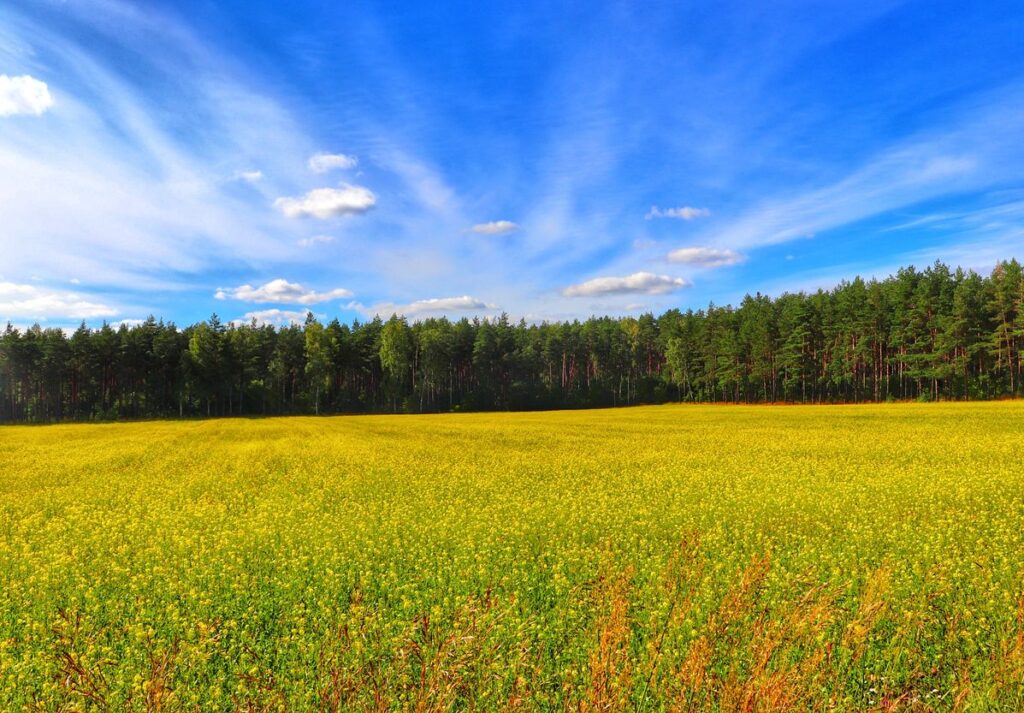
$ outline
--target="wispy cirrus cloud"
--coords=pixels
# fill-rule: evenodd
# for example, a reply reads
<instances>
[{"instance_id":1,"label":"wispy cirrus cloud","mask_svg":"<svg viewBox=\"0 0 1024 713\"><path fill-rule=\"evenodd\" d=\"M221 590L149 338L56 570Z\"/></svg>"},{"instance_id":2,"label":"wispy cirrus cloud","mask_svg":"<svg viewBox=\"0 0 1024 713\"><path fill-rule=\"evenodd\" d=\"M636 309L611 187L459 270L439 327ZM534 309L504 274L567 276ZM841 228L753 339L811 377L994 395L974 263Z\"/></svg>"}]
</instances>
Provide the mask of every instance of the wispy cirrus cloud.
<instances>
[{"instance_id":1,"label":"wispy cirrus cloud","mask_svg":"<svg viewBox=\"0 0 1024 713\"><path fill-rule=\"evenodd\" d=\"M691 286L690 282L683 278L646 272L637 272L623 277L599 277L563 289L562 294L567 297L587 297L603 295L628 294L638 294L659 295L671 293Z\"/></svg>"},{"instance_id":2,"label":"wispy cirrus cloud","mask_svg":"<svg viewBox=\"0 0 1024 713\"><path fill-rule=\"evenodd\" d=\"M16 76L9 76L5 74L0 74L0 117L8 117L18 115L31 115L40 116L53 106L53 99L46 83L28 75Z\"/></svg>"},{"instance_id":3,"label":"wispy cirrus cloud","mask_svg":"<svg viewBox=\"0 0 1024 713\"><path fill-rule=\"evenodd\" d=\"M309 158L307 164L309 169L315 173L321 174L334 170L345 170L355 168L358 164L358 160L356 157L344 154L318 153Z\"/></svg>"},{"instance_id":4,"label":"wispy cirrus cloud","mask_svg":"<svg viewBox=\"0 0 1024 713\"><path fill-rule=\"evenodd\" d=\"M289 282L285 279L277 278L257 287L246 284L235 288L220 288L215 293L215 298L221 300L231 299L241 301L258 303L311 305L335 299L352 297L352 292L343 288L338 288L324 292L320 292L307 288L300 284Z\"/></svg>"},{"instance_id":5,"label":"wispy cirrus cloud","mask_svg":"<svg viewBox=\"0 0 1024 713\"><path fill-rule=\"evenodd\" d=\"M705 208L699 208L687 206L661 209L653 205L645 216L646 221L656 218L672 218L686 221L690 221L698 218L710 216L710 210Z\"/></svg>"},{"instance_id":6,"label":"wispy cirrus cloud","mask_svg":"<svg viewBox=\"0 0 1024 713\"><path fill-rule=\"evenodd\" d=\"M321 220L339 216L364 213L376 205L376 195L365 187L343 184L338 188L319 188L310 191L300 198L284 197L275 200L274 205L284 216L291 218L302 218L313 217Z\"/></svg>"},{"instance_id":7,"label":"wispy cirrus cloud","mask_svg":"<svg viewBox=\"0 0 1024 713\"><path fill-rule=\"evenodd\" d=\"M717 238L723 243L740 247L753 247L777 244L812 237L819 233L908 205L955 191L969 185L977 185L977 173L982 162L977 157L968 155L944 155L940 145L921 144L892 151L877 158L862 168L836 183L754 209L716 233Z\"/></svg>"},{"instance_id":8,"label":"wispy cirrus cloud","mask_svg":"<svg viewBox=\"0 0 1024 713\"><path fill-rule=\"evenodd\" d=\"M118 307L135 315L156 311L188 322L209 313L212 285L238 285L249 275L287 275L299 285L346 285L368 304L406 303L415 295L483 295L513 312L571 319L600 303L615 311L642 301L653 311L684 300L673 283L624 286L633 275L668 272L669 250L682 245L726 253L676 256L680 272L735 264L728 251L749 255L749 267L710 274L684 301L734 300L762 274L795 272L767 246L818 235L800 251L800 266L843 259L832 250L853 245L892 211L949 213L945 197L1019 185L1023 140L1021 62L999 49L956 60L957 78L945 81L924 54L944 48L952 34L935 26L879 68L849 61L849 38L870 35L880 42L899 1L774 9L751 24L728 8L707 9L713 37L691 24L691 13L665 4L638 14L613 3L597 4L580 33L565 39L566 12L532 3L459 35L487 73L504 73L508 38L543 61L518 81L496 86L466 82L464 56L443 71L432 71L454 57L427 57L407 32L436 36L447 28L428 12L413 30L379 6L353 6L340 26L312 5L291 9L295 33L227 44L207 41L235 24L234 8L197 20L179 4L142 7L126 0L80 0L74 3L0 2L0 66L9 75L47 79L54 102L42 119L0 120L0 244L6 278L64 286L72 275L87 276L90 292L118 294ZM975 246L990 238L1006 255L1023 245L1006 220L994 236L990 220L944 242L939 256L956 255L955 242ZM869 245L885 256L922 245L940 225L929 221ZM322 244L318 230L332 234L352 258L327 264ZM981 56L1000 68L982 86L963 83ZM374 198L341 198L335 176L360 184ZM986 37L1003 31L995 25L972 26L984 12L950 17ZM565 289L654 297L583 300L560 292ZM612 30L637 51L611 54L602 40ZM852 105L834 95L835 80L858 89ZM652 28L693 28L682 43ZM274 24L269 2L256 0L263 22ZM657 206L670 196L685 197L687 205ZM595 287L592 275L622 276ZM252 68L275 67L274 82Z\"/></svg>"},{"instance_id":9,"label":"wispy cirrus cloud","mask_svg":"<svg viewBox=\"0 0 1024 713\"><path fill-rule=\"evenodd\" d=\"M950 111L943 122L923 130L882 150L866 155L857 166L836 180L773 200L764 200L707 235L717 243L739 249L771 245L807 238L875 216L966 191L979 192L1013 179L1024 156L1024 87L992 91L957 111Z\"/></svg>"},{"instance_id":10,"label":"wispy cirrus cloud","mask_svg":"<svg viewBox=\"0 0 1024 713\"><path fill-rule=\"evenodd\" d=\"M667 256L668 262L687 264L705 268L711 268L729 266L739 264L745 260L744 256L732 250L706 247L687 247L671 251Z\"/></svg>"},{"instance_id":11,"label":"wispy cirrus cloud","mask_svg":"<svg viewBox=\"0 0 1024 713\"><path fill-rule=\"evenodd\" d=\"M134 292L134 302L149 301L159 289L184 282L181 277L202 273L228 256L246 263L280 256L282 237L292 243L287 224L276 225L262 186L241 193L234 181L224 181L225 166L260 165L285 188L305 179L293 172L293 156L309 155L302 133L282 105L254 91L233 65L204 45L175 16L152 8L143 13L134 5L114 1L32 6L32 12L21 12L17 3L0 6L0 57L5 47L16 48L5 59L24 72L42 66L61 78L60 95L44 121L6 122L0 134L0 216L13 240L3 246L7 275L43 274L54 280L88 273L92 285ZM111 55L137 57L133 73L95 47L104 45ZM190 68L190 82L179 81L183 68ZM172 108L189 105L188 118Z\"/></svg>"}]
</instances>

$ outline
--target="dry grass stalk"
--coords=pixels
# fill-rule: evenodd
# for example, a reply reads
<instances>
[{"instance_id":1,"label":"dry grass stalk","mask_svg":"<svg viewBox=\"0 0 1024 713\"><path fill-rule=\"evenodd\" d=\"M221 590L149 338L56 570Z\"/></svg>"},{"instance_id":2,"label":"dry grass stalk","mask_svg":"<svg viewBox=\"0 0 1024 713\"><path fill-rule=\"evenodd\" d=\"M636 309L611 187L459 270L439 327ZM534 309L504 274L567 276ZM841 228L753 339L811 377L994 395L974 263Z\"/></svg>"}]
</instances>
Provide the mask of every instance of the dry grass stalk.
<instances>
[{"instance_id":1,"label":"dry grass stalk","mask_svg":"<svg viewBox=\"0 0 1024 713\"><path fill-rule=\"evenodd\" d=\"M580 707L581 711L618 711L626 709L630 697L632 674L632 664L629 653L631 633L629 618L629 599L634 569L630 567L614 576L602 575L597 588L601 613L597 625L597 646L589 656L589 687Z\"/></svg>"},{"instance_id":2,"label":"dry grass stalk","mask_svg":"<svg viewBox=\"0 0 1024 713\"><path fill-rule=\"evenodd\" d=\"M886 611L888 606L886 598L891 586L891 571L884 567L876 570L869 576L859 600L857 612L851 622L847 625L843 638L843 645L851 651L852 660L855 664L863 657L870 634Z\"/></svg>"},{"instance_id":3,"label":"dry grass stalk","mask_svg":"<svg viewBox=\"0 0 1024 713\"><path fill-rule=\"evenodd\" d=\"M102 660L90 661L81 652L83 648L89 649L89 640L83 640L81 615L77 611L73 614L62 608L57 610L57 620L51 632L56 637L56 647L55 656L58 668L58 686L73 699L78 698L104 710L109 708L108 701L109 687L103 672L103 666L111 662Z\"/></svg>"}]
</instances>

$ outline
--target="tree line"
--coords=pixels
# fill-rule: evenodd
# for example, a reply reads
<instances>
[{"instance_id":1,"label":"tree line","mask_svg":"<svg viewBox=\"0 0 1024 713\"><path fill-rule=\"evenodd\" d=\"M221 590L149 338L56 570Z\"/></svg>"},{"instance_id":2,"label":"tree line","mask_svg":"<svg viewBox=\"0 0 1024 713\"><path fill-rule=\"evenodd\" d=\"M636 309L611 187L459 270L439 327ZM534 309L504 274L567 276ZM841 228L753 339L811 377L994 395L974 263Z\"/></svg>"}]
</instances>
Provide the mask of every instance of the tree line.
<instances>
[{"instance_id":1,"label":"tree line","mask_svg":"<svg viewBox=\"0 0 1024 713\"><path fill-rule=\"evenodd\" d=\"M618 318L594 317L584 321L532 324L507 319L425 319L411 323L402 316L345 324L335 319L325 324L308 314L304 325L226 324L216 317L184 328L151 317L138 325L90 329L84 323L73 333L37 325L21 331L8 324L0 339L0 422L39 422L162 417L574 408L669 402L854 402L915 399L983 399L1018 396L1024 391L1024 280L1020 263L1001 261L987 277L938 263L921 271L910 266L883 280L853 279L826 291L746 296L739 305Z\"/></svg>"}]
</instances>

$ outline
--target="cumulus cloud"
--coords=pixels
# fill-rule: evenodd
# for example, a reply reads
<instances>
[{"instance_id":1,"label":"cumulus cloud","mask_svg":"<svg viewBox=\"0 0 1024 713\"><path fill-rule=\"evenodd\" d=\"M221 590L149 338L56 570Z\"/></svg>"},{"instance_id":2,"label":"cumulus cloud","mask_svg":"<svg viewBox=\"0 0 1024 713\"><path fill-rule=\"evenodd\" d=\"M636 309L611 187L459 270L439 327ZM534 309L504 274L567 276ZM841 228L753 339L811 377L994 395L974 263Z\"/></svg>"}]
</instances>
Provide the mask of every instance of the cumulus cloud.
<instances>
[{"instance_id":1,"label":"cumulus cloud","mask_svg":"<svg viewBox=\"0 0 1024 713\"><path fill-rule=\"evenodd\" d=\"M732 250L703 247L689 247L675 250L669 253L667 258L670 262L688 264L706 268L722 267L734 265L744 261L744 256Z\"/></svg>"},{"instance_id":2,"label":"cumulus cloud","mask_svg":"<svg viewBox=\"0 0 1024 713\"><path fill-rule=\"evenodd\" d=\"M602 277L589 280L580 284L570 286L562 290L562 294L567 297L586 297L617 294L646 294L657 295L670 293L691 286L689 282L682 278L660 275L648 272L639 272L623 277Z\"/></svg>"},{"instance_id":3,"label":"cumulus cloud","mask_svg":"<svg viewBox=\"0 0 1024 713\"><path fill-rule=\"evenodd\" d=\"M405 311L410 313L435 312L458 310L473 310L496 309L497 306L469 296L465 295L459 297L437 298L431 298L416 301L407 306Z\"/></svg>"},{"instance_id":4,"label":"cumulus cloud","mask_svg":"<svg viewBox=\"0 0 1024 713\"><path fill-rule=\"evenodd\" d=\"M34 115L39 116L53 106L53 100L46 83L27 75L11 77L5 74L0 74L0 117L19 115Z\"/></svg>"},{"instance_id":5,"label":"cumulus cloud","mask_svg":"<svg viewBox=\"0 0 1024 713\"><path fill-rule=\"evenodd\" d=\"M300 198L286 197L278 198L273 205L288 218L297 218L314 217L320 219L325 219L336 216L364 213L376 204L376 196L369 189L359 186L343 184L338 188L321 188L312 190Z\"/></svg>"},{"instance_id":6,"label":"cumulus cloud","mask_svg":"<svg viewBox=\"0 0 1024 713\"><path fill-rule=\"evenodd\" d=\"M51 318L84 319L107 317L117 314L117 310L105 304L90 301L73 292L48 290L31 285L18 284L9 282L0 282L0 319L34 319L43 320Z\"/></svg>"},{"instance_id":7,"label":"cumulus cloud","mask_svg":"<svg viewBox=\"0 0 1024 713\"><path fill-rule=\"evenodd\" d=\"M512 232L519 228L518 224L514 222L506 220L500 220L474 225L471 229L473 233L488 235L497 235Z\"/></svg>"},{"instance_id":8,"label":"cumulus cloud","mask_svg":"<svg viewBox=\"0 0 1024 713\"><path fill-rule=\"evenodd\" d=\"M275 308L271 309L255 311L245 313L242 317L231 321L235 325L249 324L255 321L257 325L280 325L298 323L303 323L308 315L307 311L294 310L283 310Z\"/></svg>"},{"instance_id":9,"label":"cumulus cloud","mask_svg":"<svg viewBox=\"0 0 1024 713\"><path fill-rule=\"evenodd\" d=\"M236 172L234 178L249 183L255 183L263 179L264 176L261 170L245 170Z\"/></svg>"},{"instance_id":10,"label":"cumulus cloud","mask_svg":"<svg viewBox=\"0 0 1024 713\"><path fill-rule=\"evenodd\" d=\"M338 288L325 292L319 292L309 289L298 283L291 283L286 280L279 278L255 288L248 284L233 288L222 288L217 290L214 297L221 300L230 299L258 303L311 305L339 298L345 298L354 296L348 289Z\"/></svg>"},{"instance_id":11,"label":"cumulus cloud","mask_svg":"<svg viewBox=\"0 0 1024 713\"><path fill-rule=\"evenodd\" d=\"M394 313L411 316L426 314L436 314L461 311L482 311L500 309L497 305L489 303L471 296L465 295L464 296L440 298L432 298L415 301L409 304L400 304L386 303L378 305L368 311L382 315L388 315Z\"/></svg>"},{"instance_id":12,"label":"cumulus cloud","mask_svg":"<svg viewBox=\"0 0 1024 713\"><path fill-rule=\"evenodd\" d=\"M317 235L309 237L303 238L298 241L298 245L302 247L310 247L314 245L333 242L335 238L329 235Z\"/></svg>"},{"instance_id":13,"label":"cumulus cloud","mask_svg":"<svg viewBox=\"0 0 1024 713\"><path fill-rule=\"evenodd\" d=\"M601 301L594 301L587 306L596 313L598 312L611 315L627 312L637 312L645 309L647 305L639 302Z\"/></svg>"},{"instance_id":14,"label":"cumulus cloud","mask_svg":"<svg viewBox=\"0 0 1024 713\"><path fill-rule=\"evenodd\" d=\"M696 218L706 217L710 215L710 211L705 208L697 208L688 206L660 209L656 206L652 206L649 212L645 215L645 219L650 220L654 218L673 218L688 221L692 220Z\"/></svg>"},{"instance_id":15,"label":"cumulus cloud","mask_svg":"<svg viewBox=\"0 0 1024 713\"><path fill-rule=\"evenodd\" d=\"M309 159L308 164L309 169L316 173L325 173L337 169L344 170L354 168L358 163L357 158L343 154L337 154L319 153L314 155Z\"/></svg>"}]
</instances>

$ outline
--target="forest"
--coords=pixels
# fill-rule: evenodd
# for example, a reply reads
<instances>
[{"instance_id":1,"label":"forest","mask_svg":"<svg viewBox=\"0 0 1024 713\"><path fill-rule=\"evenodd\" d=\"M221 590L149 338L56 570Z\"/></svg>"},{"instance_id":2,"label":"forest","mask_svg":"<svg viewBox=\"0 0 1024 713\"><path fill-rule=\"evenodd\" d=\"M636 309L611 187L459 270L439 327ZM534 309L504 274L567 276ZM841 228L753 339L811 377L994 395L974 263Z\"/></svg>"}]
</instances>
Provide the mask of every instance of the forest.
<instances>
[{"instance_id":1,"label":"forest","mask_svg":"<svg viewBox=\"0 0 1024 713\"><path fill-rule=\"evenodd\" d=\"M310 313L303 325L224 324L217 316L185 328L152 317L139 324L90 328L83 324L73 332L36 325L20 331L9 323L0 338L0 422L48 422L154 418L381 412L424 412L582 408L670 402L770 402L839 403L896 400L973 400L1020 396L1024 390L1024 281L1019 261L1000 261L988 276L936 263L921 271L910 266L883 280L852 279L825 291L746 296L740 304L635 317L593 317L584 321L532 324L507 318L409 321L401 316L353 323L320 322Z\"/></svg>"}]
</instances>

